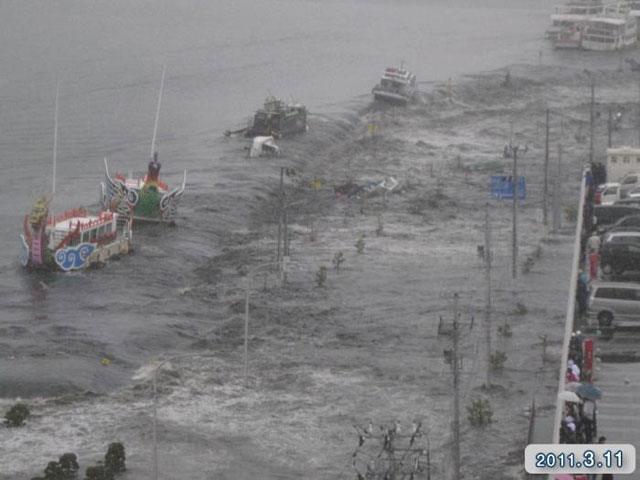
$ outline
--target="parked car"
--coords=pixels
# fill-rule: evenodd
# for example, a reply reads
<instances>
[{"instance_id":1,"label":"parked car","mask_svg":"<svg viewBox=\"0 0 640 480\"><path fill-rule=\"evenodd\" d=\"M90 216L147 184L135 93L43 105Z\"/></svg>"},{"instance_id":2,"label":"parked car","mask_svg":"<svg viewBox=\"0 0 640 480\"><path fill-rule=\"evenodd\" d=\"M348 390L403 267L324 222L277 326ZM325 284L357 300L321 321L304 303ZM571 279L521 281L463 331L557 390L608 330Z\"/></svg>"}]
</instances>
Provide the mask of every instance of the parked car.
<instances>
[{"instance_id":1,"label":"parked car","mask_svg":"<svg viewBox=\"0 0 640 480\"><path fill-rule=\"evenodd\" d=\"M601 245L600 254L600 263L603 273L608 274L616 273L618 276L626 271L636 270L640 270L640 232L626 231L610 232L605 235Z\"/></svg>"},{"instance_id":2,"label":"parked car","mask_svg":"<svg viewBox=\"0 0 640 480\"><path fill-rule=\"evenodd\" d=\"M621 204L621 199L613 205L596 205L593 209L593 215L595 218L595 225L599 233L604 233L619 220L623 217L636 214L640 214L640 203L636 204Z\"/></svg>"},{"instance_id":3,"label":"parked car","mask_svg":"<svg viewBox=\"0 0 640 480\"><path fill-rule=\"evenodd\" d=\"M620 189L619 187L620 197L623 199L627 197L630 191L636 187L640 186L640 173L627 173L620 181Z\"/></svg>"},{"instance_id":4,"label":"parked car","mask_svg":"<svg viewBox=\"0 0 640 480\"><path fill-rule=\"evenodd\" d=\"M640 207L640 197L628 197L626 198L617 200L614 204L614 205L623 206L633 206Z\"/></svg>"},{"instance_id":5,"label":"parked car","mask_svg":"<svg viewBox=\"0 0 640 480\"><path fill-rule=\"evenodd\" d=\"M595 193L594 198L594 203L597 205L610 205L616 202L619 198L619 191L620 183L607 183L599 186Z\"/></svg>"},{"instance_id":6,"label":"parked car","mask_svg":"<svg viewBox=\"0 0 640 480\"><path fill-rule=\"evenodd\" d=\"M640 197L640 186L636 186L629 190L627 194L627 199L631 198L635 198Z\"/></svg>"},{"instance_id":7,"label":"parked car","mask_svg":"<svg viewBox=\"0 0 640 480\"><path fill-rule=\"evenodd\" d=\"M640 213L635 215L631 215L623 217L607 230L607 234L608 233L623 231L627 231L640 232Z\"/></svg>"},{"instance_id":8,"label":"parked car","mask_svg":"<svg viewBox=\"0 0 640 480\"><path fill-rule=\"evenodd\" d=\"M591 285L591 292L588 303L588 318L591 320L597 320L599 326L604 327L612 326L614 321L640 321L640 284L616 282L598 282Z\"/></svg>"}]
</instances>

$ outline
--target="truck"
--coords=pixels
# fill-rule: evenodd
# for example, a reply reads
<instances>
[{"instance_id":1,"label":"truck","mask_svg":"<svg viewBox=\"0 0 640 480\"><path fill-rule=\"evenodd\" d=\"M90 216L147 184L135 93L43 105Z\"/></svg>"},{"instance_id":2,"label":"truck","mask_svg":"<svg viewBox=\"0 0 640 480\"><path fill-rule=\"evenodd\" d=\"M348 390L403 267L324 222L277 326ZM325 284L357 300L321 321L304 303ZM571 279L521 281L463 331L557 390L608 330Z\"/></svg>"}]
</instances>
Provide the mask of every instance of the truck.
<instances>
[{"instance_id":1,"label":"truck","mask_svg":"<svg viewBox=\"0 0 640 480\"><path fill-rule=\"evenodd\" d=\"M607 159L606 164L607 182L619 182L626 174L640 172L640 148L636 148L625 146L613 148L607 148Z\"/></svg>"}]
</instances>

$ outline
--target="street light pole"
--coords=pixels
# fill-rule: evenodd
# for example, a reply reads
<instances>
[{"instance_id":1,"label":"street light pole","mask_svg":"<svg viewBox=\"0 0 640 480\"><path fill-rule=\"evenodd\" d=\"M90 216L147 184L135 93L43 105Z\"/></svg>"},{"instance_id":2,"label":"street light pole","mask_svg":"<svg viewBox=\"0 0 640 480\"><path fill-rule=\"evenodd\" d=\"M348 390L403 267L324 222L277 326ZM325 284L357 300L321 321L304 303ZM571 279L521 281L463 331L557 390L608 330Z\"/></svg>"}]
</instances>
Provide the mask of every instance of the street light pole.
<instances>
[{"instance_id":1,"label":"street light pole","mask_svg":"<svg viewBox=\"0 0 640 480\"><path fill-rule=\"evenodd\" d=\"M516 281L517 275L517 261L518 255L517 232L517 220L518 198L518 180L517 163L518 145L513 148L513 180L514 186L513 191L512 232L512 279Z\"/></svg>"},{"instance_id":2,"label":"street light pole","mask_svg":"<svg viewBox=\"0 0 640 480\"><path fill-rule=\"evenodd\" d=\"M592 165L594 161L594 141L595 107L595 80L591 76L591 93L590 116L590 140L589 161Z\"/></svg>"},{"instance_id":3,"label":"street light pole","mask_svg":"<svg viewBox=\"0 0 640 480\"><path fill-rule=\"evenodd\" d=\"M549 110L547 107L546 112L545 135L545 146L544 169L544 181L543 204L543 221L545 226L549 225L548 224L548 174L549 152Z\"/></svg>"},{"instance_id":4,"label":"street light pole","mask_svg":"<svg viewBox=\"0 0 640 480\"><path fill-rule=\"evenodd\" d=\"M453 442L453 453L454 471L453 480L460 480L460 430L459 407L459 394L458 349L458 294L457 291L454 295L454 309L453 332L453 368L454 390L454 397Z\"/></svg>"}]
</instances>

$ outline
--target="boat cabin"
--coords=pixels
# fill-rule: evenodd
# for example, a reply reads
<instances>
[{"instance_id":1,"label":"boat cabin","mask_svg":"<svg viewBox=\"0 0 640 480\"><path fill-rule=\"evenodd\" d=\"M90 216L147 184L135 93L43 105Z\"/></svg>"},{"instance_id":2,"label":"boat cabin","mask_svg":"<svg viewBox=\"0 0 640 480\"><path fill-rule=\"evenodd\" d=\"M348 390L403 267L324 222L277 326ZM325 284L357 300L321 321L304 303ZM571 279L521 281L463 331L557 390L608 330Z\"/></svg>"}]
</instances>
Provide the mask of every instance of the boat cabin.
<instances>
[{"instance_id":1,"label":"boat cabin","mask_svg":"<svg viewBox=\"0 0 640 480\"><path fill-rule=\"evenodd\" d=\"M139 190L143 188L146 183L148 179L148 173L140 177L136 178L132 176L127 177L118 171L113 177L123 182L127 188L135 190ZM169 191L168 185L162 180L158 179L156 181L158 189L160 193L165 193Z\"/></svg>"},{"instance_id":2,"label":"boat cabin","mask_svg":"<svg viewBox=\"0 0 640 480\"><path fill-rule=\"evenodd\" d=\"M399 89L407 86L411 87L415 87L416 81L415 75L401 68L389 67L385 69L380 81L380 86L384 88Z\"/></svg>"},{"instance_id":3,"label":"boat cabin","mask_svg":"<svg viewBox=\"0 0 640 480\"><path fill-rule=\"evenodd\" d=\"M299 104L287 104L283 101L274 97L268 97L264 104L264 108L257 111L254 117L253 122L247 133L251 136L268 136L279 137L285 134L305 131L307 127L306 121L307 117L306 107Z\"/></svg>"},{"instance_id":4,"label":"boat cabin","mask_svg":"<svg viewBox=\"0 0 640 480\"><path fill-rule=\"evenodd\" d=\"M65 246L76 246L83 243L99 243L110 240L115 239L117 235L117 214L109 211L101 212L97 215L88 215L86 209L74 209L47 219L47 228L50 232L49 248L54 250L66 239Z\"/></svg>"}]
</instances>

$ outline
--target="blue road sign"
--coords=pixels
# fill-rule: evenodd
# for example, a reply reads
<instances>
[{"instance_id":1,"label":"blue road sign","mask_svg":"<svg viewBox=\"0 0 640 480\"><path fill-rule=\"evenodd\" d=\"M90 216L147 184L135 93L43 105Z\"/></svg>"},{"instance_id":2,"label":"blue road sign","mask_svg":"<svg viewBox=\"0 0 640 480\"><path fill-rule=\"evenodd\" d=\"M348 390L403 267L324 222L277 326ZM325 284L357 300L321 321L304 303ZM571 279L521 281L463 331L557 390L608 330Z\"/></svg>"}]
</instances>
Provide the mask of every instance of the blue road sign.
<instances>
[{"instance_id":1,"label":"blue road sign","mask_svg":"<svg viewBox=\"0 0 640 480\"><path fill-rule=\"evenodd\" d=\"M501 199L513 199L514 191L514 184L512 176L491 176L491 193L494 198ZM518 180L518 198L521 200L525 199L526 195L526 185L524 176L520 176Z\"/></svg>"}]
</instances>

